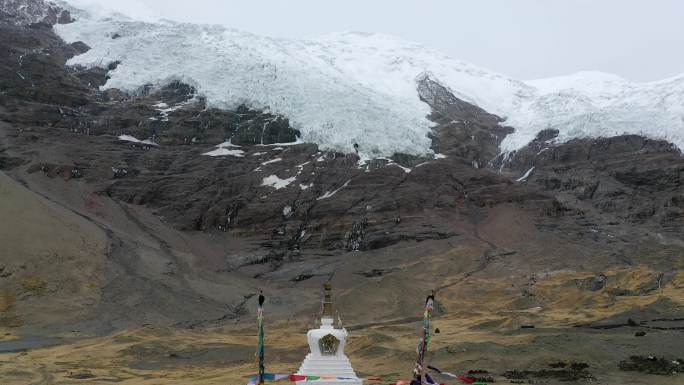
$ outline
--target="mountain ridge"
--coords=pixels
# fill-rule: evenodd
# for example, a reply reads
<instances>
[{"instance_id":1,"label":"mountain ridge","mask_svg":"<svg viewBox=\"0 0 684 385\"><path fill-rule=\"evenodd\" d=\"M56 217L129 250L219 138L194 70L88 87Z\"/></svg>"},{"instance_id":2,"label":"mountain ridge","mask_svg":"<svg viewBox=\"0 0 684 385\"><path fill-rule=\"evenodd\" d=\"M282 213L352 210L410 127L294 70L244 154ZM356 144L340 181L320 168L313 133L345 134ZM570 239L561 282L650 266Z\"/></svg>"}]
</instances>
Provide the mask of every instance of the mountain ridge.
<instances>
[{"instance_id":1,"label":"mountain ridge","mask_svg":"<svg viewBox=\"0 0 684 385\"><path fill-rule=\"evenodd\" d=\"M549 128L559 129L558 141L562 142L581 137L605 137L623 134L637 134L670 141L682 148L684 144L684 84L676 77L657 82L641 83L607 81L589 81L584 73L549 79L524 82L449 57L433 49L388 35L347 32L326 35L315 39L296 39L270 38L223 27L170 22L158 24L118 19L103 20L89 17L86 12L74 23L57 26L58 34L68 42L83 41L92 49L68 62L73 65L95 66L120 61L104 88L118 88L132 93L147 83L162 85L173 79L192 84L214 107L231 108L243 103L287 117L302 134L305 141L316 143L324 148L352 153L356 142L360 154L366 158L389 156L396 152L418 155L430 153L430 144L426 137L433 125L425 118L429 111L417 95L415 79L422 73L428 73L458 97L505 119L507 125L516 129L501 142L501 152L518 150L533 140L539 131Z\"/></svg>"}]
</instances>

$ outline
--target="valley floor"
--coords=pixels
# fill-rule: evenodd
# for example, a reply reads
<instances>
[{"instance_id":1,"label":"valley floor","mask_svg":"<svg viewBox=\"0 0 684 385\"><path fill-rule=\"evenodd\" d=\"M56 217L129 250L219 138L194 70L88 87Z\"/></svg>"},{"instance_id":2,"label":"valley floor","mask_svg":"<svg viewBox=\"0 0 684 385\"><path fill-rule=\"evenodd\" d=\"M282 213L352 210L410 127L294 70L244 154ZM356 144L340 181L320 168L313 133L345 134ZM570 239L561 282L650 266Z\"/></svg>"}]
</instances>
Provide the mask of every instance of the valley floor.
<instances>
[{"instance_id":1,"label":"valley floor","mask_svg":"<svg viewBox=\"0 0 684 385\"><path fill-rule=\"evenodd\" d=\"M458 319L437 319L435 323L443 332L434 336L429 361L436 367L456 373L476 372L471 376L488 379L498 384L529 383L541 384L594 383L620 385L653 384L672 385L684 383L684 374L649 374L645 372L620 370L620 362L631 356L654 356L667 358L672 367L675 355L681 357L682 330L659 330L642 326L607 329L552 327L506 331L474 330L463 325L473 321ZM254 357L256 334L250 329L191 330L144 328L139 330L123 331L111 336L70 340L61 345L22 352L0 354L0 375L3 384L122 384L129 385L158 384L173 385L246 384L257 366ZM348 353L359 376L380 376L383 381L366 381L365 384L388 384L394 380L408 377L412 364L417 324L399 324L353 330ZM267 367L269 371L287 373L296 371L307 350L304 328L294 325L280 324L268 330ZM635 331L647 331L644 337L635 337ZM679 327L684 326L684 321L679 321ZM455 380L443 379L450 384Z\"/></svg>"}]
</instances>

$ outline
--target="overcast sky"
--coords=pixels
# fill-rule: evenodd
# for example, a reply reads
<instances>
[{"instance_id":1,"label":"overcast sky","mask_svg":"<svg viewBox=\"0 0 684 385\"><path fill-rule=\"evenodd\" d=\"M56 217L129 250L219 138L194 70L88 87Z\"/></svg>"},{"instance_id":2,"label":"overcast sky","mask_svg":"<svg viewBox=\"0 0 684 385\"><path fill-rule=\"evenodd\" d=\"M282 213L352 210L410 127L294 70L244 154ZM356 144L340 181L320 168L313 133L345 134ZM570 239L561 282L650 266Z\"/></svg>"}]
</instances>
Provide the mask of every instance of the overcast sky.
<instances>
[{"instance_id":1,"label":"overcast sky","mask_svg":"<svg viewBox=\"0 0 684 385\"><path fill-rule=\"evenodd\" d=\"M72 3L104 3L130 14L148 17L154 15L180 21L219 24L260 34L281 37L311 37L331 32L358 31L387 33L437 48L454 57L524 80L563 75L583 70L596 70L614 73L635 81L657 80L684 73L684 0L239 0L71 0Z\"/></svg>"}]
</instances>

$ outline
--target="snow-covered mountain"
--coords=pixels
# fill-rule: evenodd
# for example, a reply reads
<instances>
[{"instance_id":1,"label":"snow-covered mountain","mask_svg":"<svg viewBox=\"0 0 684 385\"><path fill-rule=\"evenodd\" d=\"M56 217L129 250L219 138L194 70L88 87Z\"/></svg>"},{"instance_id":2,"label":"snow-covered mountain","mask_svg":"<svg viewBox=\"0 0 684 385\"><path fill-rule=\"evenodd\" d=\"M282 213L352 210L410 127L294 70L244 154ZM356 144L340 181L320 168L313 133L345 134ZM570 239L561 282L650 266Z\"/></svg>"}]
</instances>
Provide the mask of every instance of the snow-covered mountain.
<instances>
[{"instance_id":1,"label":"snow-covered mountain","mask_svg":"<svg viewBox=\"0 0 684 385\"><path fill-rule=\"evenodd\" d=\"M195 86L212 106L233 108L242 103L286 116L302 133L304 140L318 143L321 147L349 152L357 142L360 152L367 157L387 156L395 152L422 154L430 152L429 132L432 124L426 117L430 108L420 100L416 88L416 78L425 73L449 89L458 97L504 118L516 130L502 142L502 151L514 150L527 144L541 129L554 128L559 130L558 141L564 141L578 137L595 137L629 133L665 139L684 149L684 76L651 83L636 83L608 74L589 72L564 77L525 82L454 59L430 48L390 36L352 32L333 34L314 39L302 40L270 38L219 26L199 25L162 21L153 23L136 21L117 14L104 19L71 9L78 20L74 23L56 26L57 33L68 42L83 41L93 49L72 59L69 63L88 66L105 65L116 60L121 62L105 86L132 91L147 83L158 84L178 79Z\"/></svg>"},{"instance_id":2,"label":"snow-covered mountain","mask_svg":"<svg viewBox=\"0 0 684 385\"><path fill-rule=\"evenodd\" d=\"M502 146L509 150L521 147L531 140L539 129L548 128L560 129L559 141L563 142L576 137L608 137L623 134L637 134L649 137L667 140L684 149L684 75L660 81L644 83L635 83L615 75L598 72L581 72L573 75L532 81L526 83L536 89L535 97L523 103L523 110L511 113L508 123L516 128L516 133L506 138Z\"/></svg>"}]
</instances>

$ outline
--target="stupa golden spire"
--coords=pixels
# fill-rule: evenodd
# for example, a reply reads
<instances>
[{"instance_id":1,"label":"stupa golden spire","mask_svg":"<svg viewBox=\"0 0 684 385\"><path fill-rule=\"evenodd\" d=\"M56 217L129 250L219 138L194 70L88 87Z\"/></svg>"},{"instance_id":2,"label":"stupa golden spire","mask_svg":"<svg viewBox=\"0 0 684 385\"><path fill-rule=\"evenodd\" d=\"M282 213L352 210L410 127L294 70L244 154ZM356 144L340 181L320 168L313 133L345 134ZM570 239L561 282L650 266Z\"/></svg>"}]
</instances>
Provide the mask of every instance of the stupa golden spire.
<instances>
[{"instance_id":1,"label":"stupa golden spire","mask_svg":"<svg viewBox=\"0 0 684 385\"><path fill-rule=\"evenodd\" d=\"M322 318L333 318L332 301L332 286L330 282L326 282L324 285L324 296L322 314Z\"/></svg>"}]
</instances>

